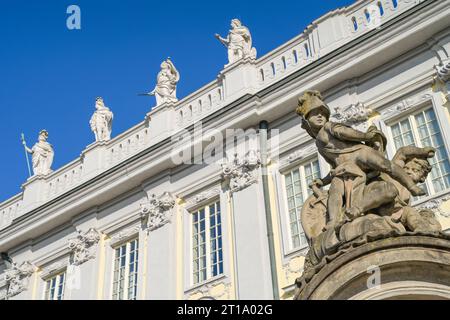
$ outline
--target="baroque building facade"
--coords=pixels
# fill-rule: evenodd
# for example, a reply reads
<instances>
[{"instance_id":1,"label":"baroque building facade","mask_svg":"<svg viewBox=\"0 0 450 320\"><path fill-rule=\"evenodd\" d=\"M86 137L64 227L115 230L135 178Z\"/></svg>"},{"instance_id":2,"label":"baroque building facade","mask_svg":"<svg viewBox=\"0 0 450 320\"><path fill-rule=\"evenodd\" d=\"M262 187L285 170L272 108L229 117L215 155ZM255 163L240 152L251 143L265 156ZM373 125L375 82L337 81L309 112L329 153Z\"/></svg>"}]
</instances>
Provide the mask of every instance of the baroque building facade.
<instances>
[{"instance_id":1,"label":"baroque building facade","mask_svg":"<svg viewBox=\"0 0 450 320\"><path fill-rule=\"evenodd\" d=\"M310 191L308 186L313 180L324 176L331 168L318 154L313 140L300 126L300 122L294 111L299 97L306 89L320 90L331 109L334 121L343 121L363 131L373 123L387 135L387 157L392 158L398 148L409 145L432 146L437 150L431 173L423 185L426 195L414 199L413 206L434 209L444 231L450 231L450 8L448 0L360 0L350 6L332 11L313 22L299 35L260 58L256 58L256 49L225 65L217 79L181 100L169 99L155 106L139 124L112 139L101 139L86 147L79 158L59 169L44 175L37 174L24 183L22 192L0 204L0 299L290 299L294 296L295 280L301 275L308 246L300 221L300 210ZM240 128L255 132L256 145L240 139L222 144L228 128ZM215 133L221 138L219 145L226 156L211 162L204 161L205 151ZM194 159L193 163L172 161L180 153ZM214 134L197 137L195 133L200 123L204 133L215 128ZM186 135L193 147L186 150Z\"/></svg>"}]
</instances>

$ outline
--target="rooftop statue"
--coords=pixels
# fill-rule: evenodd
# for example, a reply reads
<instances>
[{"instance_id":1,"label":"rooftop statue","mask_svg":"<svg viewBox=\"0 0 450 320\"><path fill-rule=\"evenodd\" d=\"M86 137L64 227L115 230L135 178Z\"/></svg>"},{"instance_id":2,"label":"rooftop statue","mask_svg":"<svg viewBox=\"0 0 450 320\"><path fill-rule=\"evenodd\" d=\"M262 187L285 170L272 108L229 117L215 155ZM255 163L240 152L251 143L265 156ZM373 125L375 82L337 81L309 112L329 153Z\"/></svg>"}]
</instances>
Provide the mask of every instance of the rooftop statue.
<instances>
[{"instance_id":1,"label":"rooftop statue","mask_svg":"<svg viewBox=\"0 0 450 320\"><path fill-rule=\"evenodd\" d=\"M176 88L177 84L180 79L180 75L170 58L169 58L161 63L161 69L157 76L157 83L155 89L146 95L155 95L156 99L157 105L158 106L164 103L173 103L178 101L176 94Z\"/></svg>"},{"instance_id":2,"label":"rooftop statue","mask_svg":"<svg viewBox=\"0 0 450 320\"><path fill-rule=\"evenodd\" d=\"M96 141L109 141L111 138L112 126L113 114L108 107L106 107L102 98L98 96L95 106L96 110L92 116L90 120L90 126L92 131L94 132Z\"/></svg>"},{"instance_id":3,"label":"rooftop statue","mask_svg":"<svg viewBox=\"0 0 450 320\"><path fill-rule=\"evenodd\" d=\"M228 34L226 38L222 38L218 33L214 36L223 44L228 48L228 53L229 65L237 61L247 57L256 58L256 49L252 45L252 38L250 32L248 28L242 25L241 21L237 19L233 19L231 22L231 29Z\"/></svg>"},{"instance_id":4,"label":"rooftop statue","mask_svg":"<svg viewBox=\"0 0 450 320\"><path fill-rule=\"evenodd\" d=\"M374 126L370 126L366 132L361 132L341 123L329 122L330 110L323 100L321 94L316 91L307 91L299 100L296 112L302 119L302 126L315 140L319 152L332 168L326 177L314 180L311 185L313 192L304 204L301 214L301 222L310 245L310 249L305 264L305 270L317 264L326 256L336 253L342 245L371 233L395 232L441 232L441 226L434 217L434 213L428 210L418 210L410 206L411 196L420 196L426 193L416 184L424 182L432 167L427 160L435 155L435 148L428 147L420 148L412 146L400 148L391 161L385 157L386 139L383 133ZM330 185L329 191L321 190L325 185Z\"/></svg>"},{"instance_id":5,"label":"rooftop statue","mask_svg":"<svg viewBox=\"0 0 450 320\"><path fill-rule=\"evenodd\" d=\"M48 133L46 130L42 130L39 134L38 141L31 149L27 147L25 142L23 142L26 151L32 155L32 163L34 175L46 175L52 172L51 168L54 156L54 152L53 148L51 144L47 142L48 137Z\"/></svg>"}]
</instances>

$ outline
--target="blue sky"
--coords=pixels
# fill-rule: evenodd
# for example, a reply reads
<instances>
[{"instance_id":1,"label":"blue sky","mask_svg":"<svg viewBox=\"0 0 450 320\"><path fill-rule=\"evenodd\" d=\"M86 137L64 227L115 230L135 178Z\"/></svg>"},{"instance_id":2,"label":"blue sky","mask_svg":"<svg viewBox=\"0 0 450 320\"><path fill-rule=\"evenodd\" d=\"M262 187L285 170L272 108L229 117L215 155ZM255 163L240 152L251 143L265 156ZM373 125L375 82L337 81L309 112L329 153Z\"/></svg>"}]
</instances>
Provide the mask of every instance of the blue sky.
<instances>
[{"instance_id":1,"label":"blue sky","mask_svg":"<svg viewBox=\"0 0 450 320\"><path fill-rule=\"evenodd\" d=\"M241 0L211 1L77 0L68 1L62 0L0 0L0 122L2 134L0 165L0 202L19 192L28 175L24 152L20 140L20 133L24 131L29 147L35 143L39 130L46 128L49 132L49 141L55 149L53 169L57 169L79 156L83 149L95 140L88 123L93 110L96 96L103 96L106 105L114 111L113 137L141 121L155 103L154 98L137 96L140 92L147 92L154 87L156 75L161 61L170 56L182 76L177 89L178 98L182 98L215 78L227 61L226 49L213 37L216 32L226 37L231 18L237 17L251 30L254 45L261 56L302 32L307 25L328 11L351 4L354 0L291 1L285 0L273 0L245 1ZM66 26L67 6L77 4L81 10L81 30L68 30Z\"/></svg>"}]
</instances>

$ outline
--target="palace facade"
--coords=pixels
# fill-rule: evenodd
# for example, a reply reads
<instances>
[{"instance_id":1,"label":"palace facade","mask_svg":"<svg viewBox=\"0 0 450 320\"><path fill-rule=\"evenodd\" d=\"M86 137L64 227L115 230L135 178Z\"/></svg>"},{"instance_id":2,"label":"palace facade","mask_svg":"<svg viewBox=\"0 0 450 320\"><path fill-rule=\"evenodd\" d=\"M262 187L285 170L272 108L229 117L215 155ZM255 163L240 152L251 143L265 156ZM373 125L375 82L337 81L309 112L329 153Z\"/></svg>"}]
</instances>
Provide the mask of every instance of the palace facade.
<instances>
[{"instance_id":1,"label":"palace facade","mask_svg":"<svg viewBox=\"0 0 450 320\"><path fill-rule=\"evenodd\" d=\"M313 22L302 33L262 57L244 56L225 66L216 79L183 99L160 104L153 108L140 123L110 140L97 142L86 147L79 158L46 175L35 175L23 184L22 192L0 204L0 299L292 299L296 280L301 275L308 244L302 230L299 214L303 203L310 192L308 184L330 172L329 166L318 154L314 142L300 126L300 120L294 111L299 97L306 89L320 90L331 109L335 120L349 123L363 131L371 123L379 127L388 137L387 153L390 160L398 148L409 145L432 146L438 151L432 161L433 169L423 186L428 195L413 200L413 206L435 209L444 230L450 230L450 80L450 8L448 0L359 0L350 6L332 11ZM226 129L239 128L254 133L253 138L226 142ZM204 161L212 140L219 146L210 156L218 161ZM188 154L187 161L173 161L177 154ZM200 123L203 135L195 136Z\"/></svg>"}]
</instances>

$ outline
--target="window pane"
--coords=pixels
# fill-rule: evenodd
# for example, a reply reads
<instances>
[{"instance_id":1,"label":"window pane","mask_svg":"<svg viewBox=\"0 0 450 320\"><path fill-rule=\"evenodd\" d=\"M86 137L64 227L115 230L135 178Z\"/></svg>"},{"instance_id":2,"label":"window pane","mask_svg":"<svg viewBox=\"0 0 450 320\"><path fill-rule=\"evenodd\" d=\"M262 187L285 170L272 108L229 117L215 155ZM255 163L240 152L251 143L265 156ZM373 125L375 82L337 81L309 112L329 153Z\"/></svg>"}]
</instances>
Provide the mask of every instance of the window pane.
<instances>
[{"instance_id":1,"label":"window pane","mask_svg":"<svg viewBox=\"0 0 450 320\"><path fill-rule=\"evenodd\" d=\"M291 240L293 248L303 247L307 245L306 239L304 235L300 220L300 213L304 202L311 193L311 191L308 186L315 179L320 178L320 169L318 160L314 160L302 166L306 177L301 177L302 167L294 169L289 173L285 175L286 194L287 198L287 204L289 215L289 221L291 236ZM304 194L304 187L306 190L306 194Z\"/></svg>"}]
</instances>

